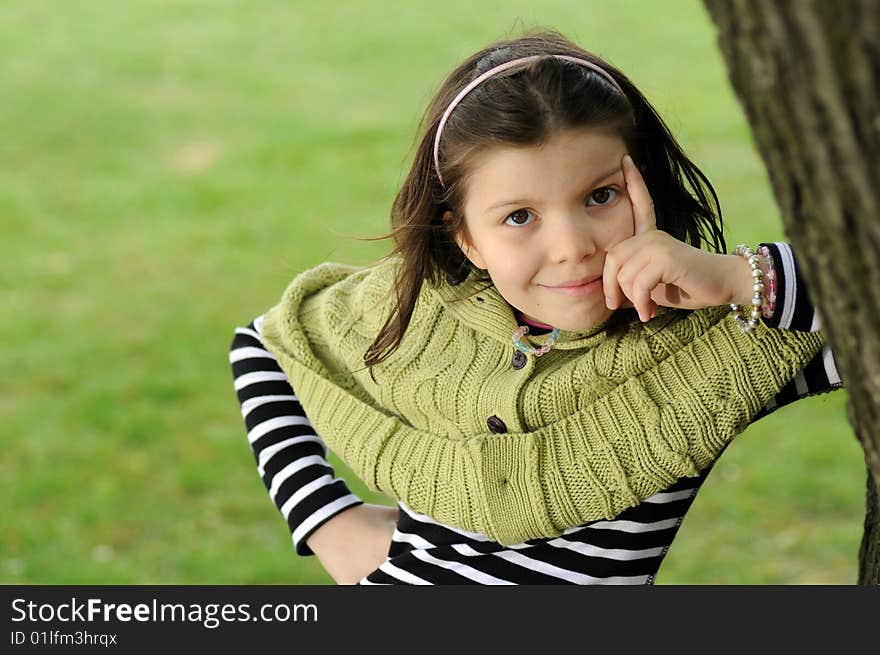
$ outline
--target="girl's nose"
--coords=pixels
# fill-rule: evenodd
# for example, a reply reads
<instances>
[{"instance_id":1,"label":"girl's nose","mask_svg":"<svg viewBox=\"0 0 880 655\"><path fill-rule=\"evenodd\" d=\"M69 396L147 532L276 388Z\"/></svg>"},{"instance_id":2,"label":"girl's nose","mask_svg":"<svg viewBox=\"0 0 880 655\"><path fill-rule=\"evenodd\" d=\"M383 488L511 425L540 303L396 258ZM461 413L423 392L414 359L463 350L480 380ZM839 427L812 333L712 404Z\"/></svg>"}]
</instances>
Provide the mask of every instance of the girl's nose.
<instances>
[{"instance_id":1,"label":"girl's nose","mask_svg":"<svg viewBox=\"0 0 880 655\"><path fill-rule=\"evenodd\" d=\"M579 262L595 253L597 249L596 238L594 227L590 225L590 219L582 215L576 216L567 216L552 222L552 233L547 236L549 243L549 256L554 263L573 262Z\"/></svg>"}]
</instances>

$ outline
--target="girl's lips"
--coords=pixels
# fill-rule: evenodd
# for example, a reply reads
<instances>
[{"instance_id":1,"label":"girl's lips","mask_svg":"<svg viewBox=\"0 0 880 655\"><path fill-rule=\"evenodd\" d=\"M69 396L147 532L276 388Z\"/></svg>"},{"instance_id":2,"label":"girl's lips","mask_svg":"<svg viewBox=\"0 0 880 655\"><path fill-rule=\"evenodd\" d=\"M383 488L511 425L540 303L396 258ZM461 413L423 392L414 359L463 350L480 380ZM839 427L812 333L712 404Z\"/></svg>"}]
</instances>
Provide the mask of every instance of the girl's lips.
<instances>
[{"instance_id":1,"label":"girl's lips","mask_svg":"<svg viewBox=\"0 0 880 655\"><path fill-rule=\"evenodd\" d=\"M602 288L602 276L586 284L571 286L561 286L553 287L547 286L546 288L551 291L559 293L564 295L577 297L586 295L594 292Z\"/></svg>"}]
</instances>

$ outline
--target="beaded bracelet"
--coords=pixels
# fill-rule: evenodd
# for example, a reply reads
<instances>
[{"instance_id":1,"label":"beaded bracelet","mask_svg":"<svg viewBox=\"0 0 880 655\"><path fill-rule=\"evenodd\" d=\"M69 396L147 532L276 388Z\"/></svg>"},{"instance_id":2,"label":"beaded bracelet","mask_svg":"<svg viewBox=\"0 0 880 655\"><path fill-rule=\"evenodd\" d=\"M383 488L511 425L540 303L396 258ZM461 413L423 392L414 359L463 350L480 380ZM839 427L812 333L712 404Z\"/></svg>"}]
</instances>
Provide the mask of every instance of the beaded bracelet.
<instances>
[{"instance_id":1,"label":"beaded bracelet","mask_svg":"<svg viewBox=\"0 0 880 655\"><path fill-rule=\"evenodd\" d=\"M743 318L743 306L739 304L731 304L732 315L742 332L751 332L757 325L762 313L762 306L764 299L763 271L761 270L758 257L753 250L744 244L736 246L735 254L745 257L751 265L751 272L753 279L753 294L751 305L751 311L748 320Z\"/></svg>"},{"instance_id":2,"label":"beaded bracelet","mask_svg":"<svg viewBox=\"0 0 880 655\"><path fill-rule=\"evenodd\" d=\"M758 249L758 254L763 257L766 268L765 278L766 290L764 302L762 306L762 314L765 319L772 319L775 313L777 283L773 259L768 245L760 245Z\"/></svg>"}]
</instances>

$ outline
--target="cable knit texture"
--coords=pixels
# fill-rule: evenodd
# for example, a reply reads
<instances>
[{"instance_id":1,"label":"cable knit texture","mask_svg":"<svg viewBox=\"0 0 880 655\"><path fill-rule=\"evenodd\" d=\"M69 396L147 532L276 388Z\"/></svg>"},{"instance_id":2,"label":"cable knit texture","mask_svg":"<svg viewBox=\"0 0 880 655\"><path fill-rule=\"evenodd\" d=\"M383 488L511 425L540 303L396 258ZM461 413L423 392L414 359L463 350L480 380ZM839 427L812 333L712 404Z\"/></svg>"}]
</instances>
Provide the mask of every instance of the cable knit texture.
<instances>
[{"instance_id":1,"label":"cable knit texture","mask_svg":"<svg viewBox=\"0 0 880 655\"><path fill-rule=\"evenodd\" d=\"M663 307L647 326L633 320L622 335L608 336L603 324L583 333L562 331L552 351L518 369L512 366L514 313L495 288L470 278L460 285L423 286L410 326L396 352L373 369L374 382L362 359L390 311L399 259L391 258L366 269L327 262L297 276L263 322L262 339L287 375L309 419L332 450L372 489L379 490L440 522L479 533L508 546L532 538L558 536L564 529L594 520L611 518L683 477L697 475L758 412L823 346L822 333L771 329L760 323L752 333L741 334L726 305L698 310L681 319ZM508 431L498 435L487 428L488 417L501 419ZM547 336L536 336L531 341L540 346Z\"/></svg>"}]
</instances>

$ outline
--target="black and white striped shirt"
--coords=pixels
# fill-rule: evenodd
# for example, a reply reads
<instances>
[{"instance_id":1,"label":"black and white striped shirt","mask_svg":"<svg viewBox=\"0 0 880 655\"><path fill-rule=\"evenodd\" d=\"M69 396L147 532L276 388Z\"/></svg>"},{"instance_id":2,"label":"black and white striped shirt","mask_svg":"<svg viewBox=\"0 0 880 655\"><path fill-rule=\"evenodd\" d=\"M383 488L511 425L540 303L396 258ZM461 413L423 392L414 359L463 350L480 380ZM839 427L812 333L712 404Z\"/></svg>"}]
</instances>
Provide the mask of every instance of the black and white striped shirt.
<instances>
[{"instance_id":1,"label":"black and white striped shirt","mask_svg":"<svg viewBox=\"0 0 880 655\"><path fill-rule=\"evenodd\" d=\"M399 503L400 515L385 563L361 580L359 584L652 584L661 563L710 468L697 477L679 479L676 483L611 520L596 521L567 530L559 537L536 539L508 547L480 535L444 525ZM312 554L305 540L326 521L363 500L352 494L343 480L336 477L327 460L327 448L310 423L274 356L263 347L260 338L262 317L245 327L236 328L230 354L234 382L258 471L274 503L288 523L297 554ZM769 243L777 278L777 298L774 318L764 321L768 326L804 331L820 330L820 316L812 305L790 248L786 243ZM827 345L755 416L754 421L800 398L842 387L832 352Z\"/></svg>"}]
</instances>

